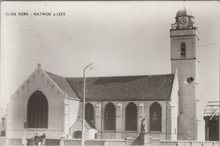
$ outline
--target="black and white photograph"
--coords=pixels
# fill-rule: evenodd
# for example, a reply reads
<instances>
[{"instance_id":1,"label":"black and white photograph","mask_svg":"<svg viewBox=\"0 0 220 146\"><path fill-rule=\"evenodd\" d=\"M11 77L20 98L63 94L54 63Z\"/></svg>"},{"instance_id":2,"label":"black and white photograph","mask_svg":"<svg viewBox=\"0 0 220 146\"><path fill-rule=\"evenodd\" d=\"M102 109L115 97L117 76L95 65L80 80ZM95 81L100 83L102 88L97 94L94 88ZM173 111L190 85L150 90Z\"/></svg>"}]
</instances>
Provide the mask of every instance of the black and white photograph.
<instances>
[{"instance_id":1,"label":"black and white photograph","mask_svg":"<svg viewBox=\"0 0 220 146\"><path fill-rule=\"evenodd\" d=\"M219 146L220 71L220 1L214 1L1 1L1 18L0 89L0 146L133 146L137 145L150 146Z\"/></svg>"}]
</instances>

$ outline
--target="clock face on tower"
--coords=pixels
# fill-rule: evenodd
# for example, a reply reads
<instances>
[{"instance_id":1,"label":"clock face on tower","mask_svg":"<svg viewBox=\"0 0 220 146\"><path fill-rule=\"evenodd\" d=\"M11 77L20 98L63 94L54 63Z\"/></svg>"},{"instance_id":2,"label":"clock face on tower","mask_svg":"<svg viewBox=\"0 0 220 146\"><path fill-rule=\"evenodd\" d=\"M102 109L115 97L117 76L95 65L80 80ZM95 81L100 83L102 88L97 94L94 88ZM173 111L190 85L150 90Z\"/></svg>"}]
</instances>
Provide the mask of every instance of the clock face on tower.
<instances>
[{"instance_id":1,"label":"clock face on tower","mask_svg":"<svg viewBox=\"0 0 220 146\"><path fill-rule=\"evenodd\" d=\"M179 22L182 24L186 24L187 23L187 19L184 17L180 17Z\"/></svg>"}]
</instances>

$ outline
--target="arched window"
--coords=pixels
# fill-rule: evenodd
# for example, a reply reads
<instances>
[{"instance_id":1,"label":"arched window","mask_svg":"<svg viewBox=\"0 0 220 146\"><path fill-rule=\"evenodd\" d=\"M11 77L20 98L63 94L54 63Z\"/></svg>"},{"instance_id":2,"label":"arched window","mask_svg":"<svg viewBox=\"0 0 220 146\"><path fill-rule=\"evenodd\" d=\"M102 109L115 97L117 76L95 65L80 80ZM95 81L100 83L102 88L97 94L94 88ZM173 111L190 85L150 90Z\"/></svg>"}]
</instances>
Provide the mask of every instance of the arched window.
<instances>
[{"instance_id":1,"label":"arched window","mask_svg":"<svg viewBox=\"0 0 220 146\"><path fill-rule=\"evenodd\" d=\"M91 127L95 128L94 113L94 108L92 104L91 103L87 103L85 106L85 120L89 123Z\"/></svg>"},{"instance_id":2,"label":"arched window","mask_svg":"<svg viewBox=\"0 0 220 146\"><path fill-rule=\"evenodd\" d=\"M161 127L162 115L162 109L159 103L156 102L154 103L150 106L150 131L161 131Z\"/></svg>"},{"instance_id":3,"label":"arched window","mask_svg":"<svg viewBox=\"0 0 220 146\"><path fill-rule=\"evenodd\" d=\"M116 128L115 124L116 120L116 109L113 103L109 103L107 104L106 104L104 112L104 129L107 130L115 130Z\"/></svg>"},{"instance_id":4,"label":"arched window","mask_svg":"<svg viewBox=\"0 0 220 146\"><path fill-rule=\"evenodd\" d=\"M180 53L181 57L186 57L186 47L185 43L181 43L181 48L179 49L181 49Z\"/></svg>"},{"instance_id":5,"label":"arched window","mask_svg":"<svg viewBox=\"0 0 220 146\"><path fill-rule=\"evenodd\" d=\"M133 103L132 102L128 104L126 108L125 119L126 119L125 122L125 129L131 131L136 131L137 129L137 113L138 115L137 110L137 106Z\"/></svg>"},{"instance_id":6,"label":"arched window","mask_svg":"<svg viewBox=\"0 0 220 146\"><path fill-rule=\"evenodd\" d=\"M27 110L27 128L48 128L48 102L46 96L40 91L35 91L30 97L28 101Z\"/></svg>"},{"instance_id":7,"label":"arched window","mask_svg":"<svg viewBox=\"0 0 220 146\"><path fill-rule=\"evenodd\" d=\"M82 138L82 132L80 131L75 131L73 134L73 138Z\"/></svg>"}]
</instances>

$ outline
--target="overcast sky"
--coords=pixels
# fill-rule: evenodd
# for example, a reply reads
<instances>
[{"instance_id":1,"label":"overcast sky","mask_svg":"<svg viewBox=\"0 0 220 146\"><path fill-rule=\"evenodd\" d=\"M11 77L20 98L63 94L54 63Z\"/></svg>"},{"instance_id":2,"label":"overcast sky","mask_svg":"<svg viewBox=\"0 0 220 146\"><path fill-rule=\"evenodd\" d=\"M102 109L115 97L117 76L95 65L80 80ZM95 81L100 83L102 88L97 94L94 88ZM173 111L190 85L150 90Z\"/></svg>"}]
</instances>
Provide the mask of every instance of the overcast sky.
<instances>
[{"instance_id":1,"label":"overcast sky","mask_svg":"<svg viewBox=\"0 0 220 146\"><path fill-rule=\"evenodd\" d=\"M171 73L169 28L171 28L171 24L175 22L175 18L176 12L184 7L191 10L195 20L195 24L198 28L200 33L199 36L200 40L197 54L199 62L198 69L199 96L205 102L207 100L219 100L219 69L220 27L220 2L214 2L203 1L195 2L156 2L134 1L104 2L86 1L84 2L2 2L1 51L1 96L0 105L2 106L9 102L10 97L37 67L37 63L41 63L43 69L59 75L70 77L82 76L82 69L89 63L93 62L93 70L87 72L87 76L108 76L135 75L164 74ZM33 14L35 12L52 12L50 13L64 12L66 16L6 16L6 12L28 12Z\"/></svg>"}]
</instances>

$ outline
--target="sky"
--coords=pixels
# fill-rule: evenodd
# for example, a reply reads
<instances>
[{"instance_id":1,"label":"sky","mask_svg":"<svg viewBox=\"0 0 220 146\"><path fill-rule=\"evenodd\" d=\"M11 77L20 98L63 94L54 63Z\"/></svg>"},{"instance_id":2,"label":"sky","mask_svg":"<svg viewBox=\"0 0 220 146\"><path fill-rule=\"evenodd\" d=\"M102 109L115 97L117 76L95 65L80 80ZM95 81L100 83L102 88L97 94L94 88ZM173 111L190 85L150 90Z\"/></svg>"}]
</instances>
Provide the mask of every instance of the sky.
<instances>
[{"instance_id":1,"label":"sky","mask_svg":"<svg viewBox=\"0 0 220 146\"><path fill-rule=\"evenodd\" d=\"M210 1L183 2L181 1L149 1L103 1L47 2L2 2L1 7L1 73L1 89L0 106L5 107L10 100L11 95L15 92L37 67L37 63L41 64L42 69L66 77L82 77L84 67L90 63L93 63L93 69L88 71L86 76L114 76L137 75L166 74L171 73L170 50L170 41L169 32L171 24L175 23L175 16L178 10L185 8L190 9L195 19L195 24L198 28L200 41L199 41L197 53L198 67L198 84L199 97L205 104L207 100L219 100L219 66L220 32L220 2ZM50 12L53 14L61 13L66 16L33 16L38 12ZM31 16L18 16L18 12L25 12L31 14ZM12 15L16 12L16 16Z\"/></svg>"}]
</instances>

